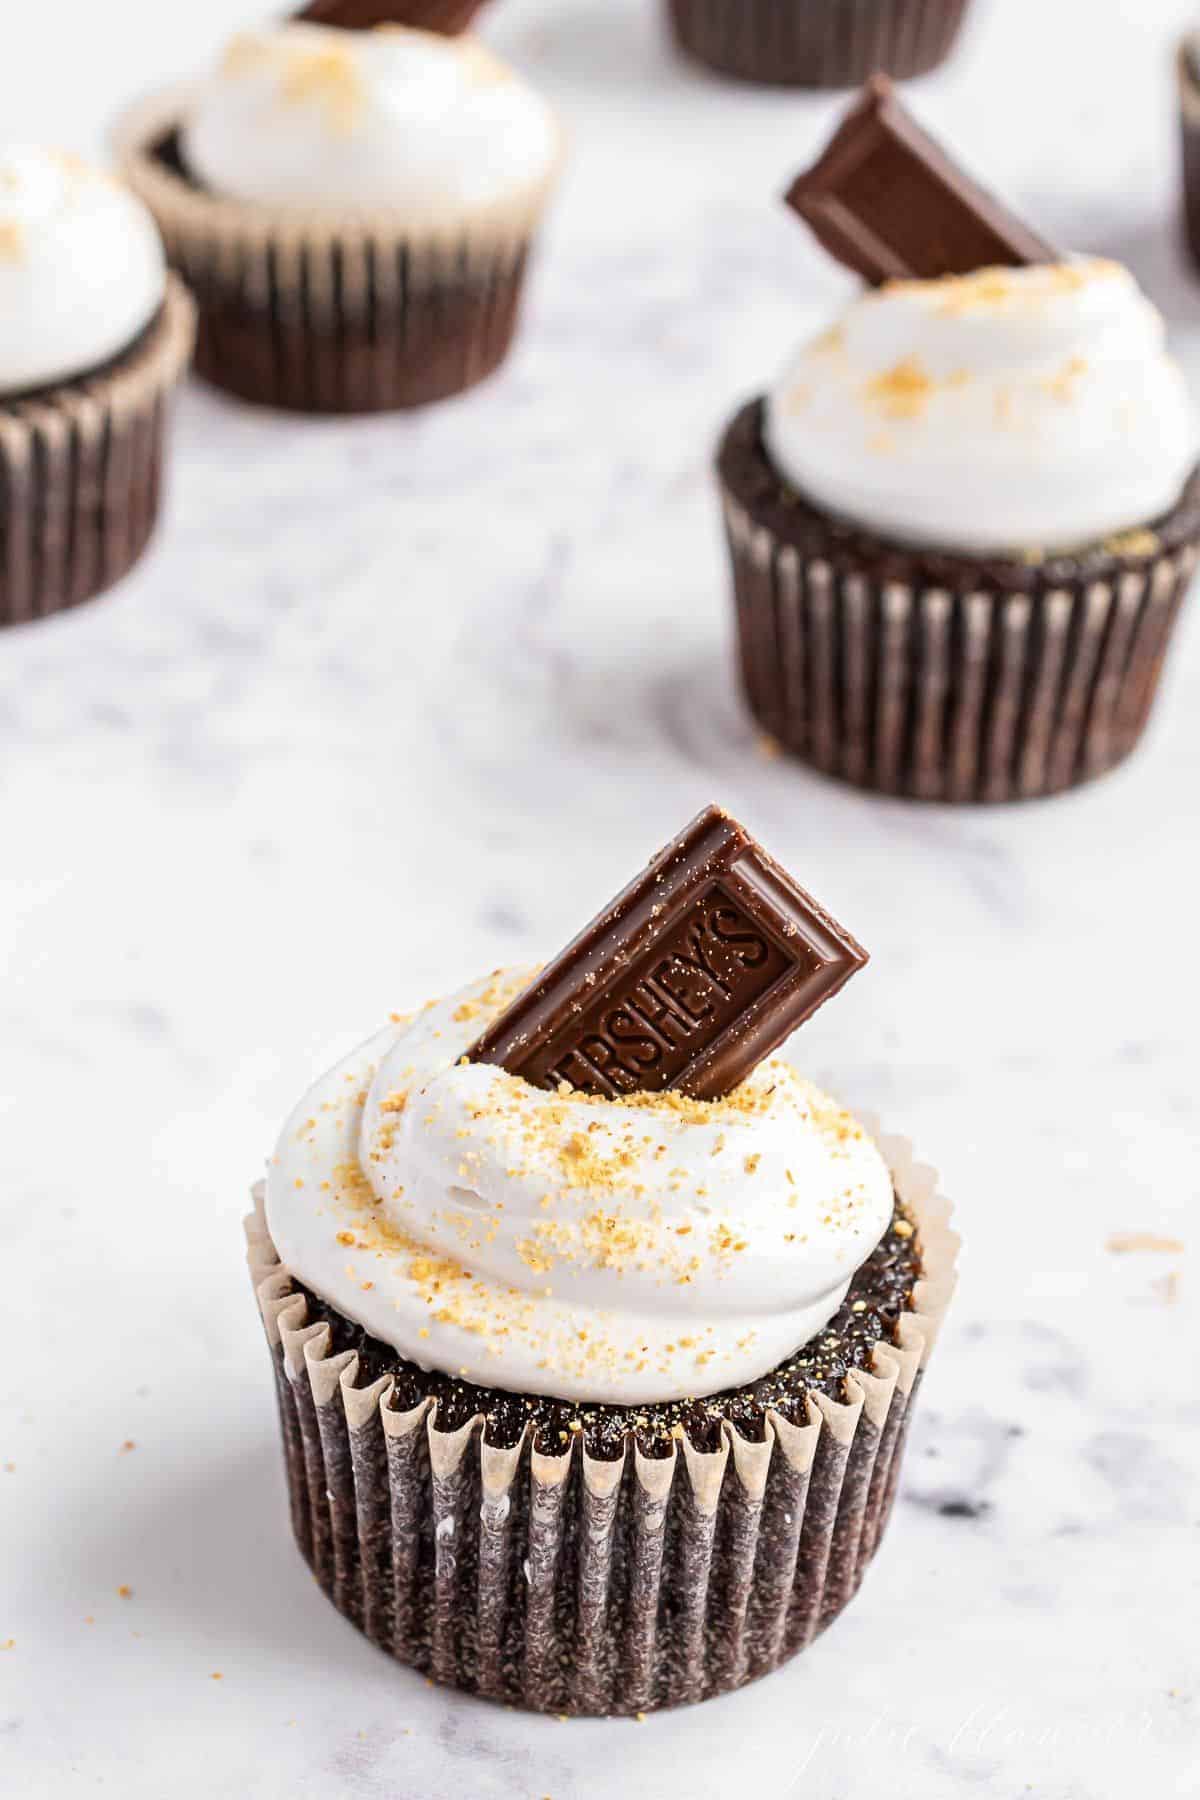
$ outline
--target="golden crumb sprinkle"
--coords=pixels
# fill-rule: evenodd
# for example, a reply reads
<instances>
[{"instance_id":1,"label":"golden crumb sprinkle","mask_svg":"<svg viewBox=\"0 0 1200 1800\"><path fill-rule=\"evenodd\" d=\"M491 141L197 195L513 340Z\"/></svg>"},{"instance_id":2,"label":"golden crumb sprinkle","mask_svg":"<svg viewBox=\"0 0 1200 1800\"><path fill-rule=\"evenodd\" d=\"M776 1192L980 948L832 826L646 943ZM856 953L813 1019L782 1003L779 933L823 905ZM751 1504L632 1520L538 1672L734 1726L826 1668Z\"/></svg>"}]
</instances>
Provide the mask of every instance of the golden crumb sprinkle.
<instances>
[{"instance_id":1,"label":"golden crumb sprinkle","mask_svg":"<svg viewBox=\"0 0 1200 1800\"><path fill-rule=\"evenodd\" d=\"M1112 1233L1106 1241L1105 1248L1112 1254L1126 1254L1142 1252L1161 1254L1182 1254L1186 1248L1183 1240L1170 1236L1163 1236L1145 1231Z\"/></svg>"},{"instance_id":2,"label":"golden crumb sprinkle","mask_svg":"<svg viewBox=\"0 0 1200 1800\"><path fill-rule=\"evenodd\" d=\"M934 383L918 357L908 357L888 370L874 377L865 385L864 396L868 405L894 420L917 418L922 413L934 391Z\"/></svg>"},{"instance_id":3,"label":"golden crumb sprinkle","mask_svg":"<svg viewBox=\"0 0 1200 1800\"><path fill-rule=\"evenodd\" d=\"M1158 554L1162 547L1162 541L1152 529L1141 527L1113 534L1104 540L1104 549L1117 556L1150 557Z\"/></svg>"}]
</instances>

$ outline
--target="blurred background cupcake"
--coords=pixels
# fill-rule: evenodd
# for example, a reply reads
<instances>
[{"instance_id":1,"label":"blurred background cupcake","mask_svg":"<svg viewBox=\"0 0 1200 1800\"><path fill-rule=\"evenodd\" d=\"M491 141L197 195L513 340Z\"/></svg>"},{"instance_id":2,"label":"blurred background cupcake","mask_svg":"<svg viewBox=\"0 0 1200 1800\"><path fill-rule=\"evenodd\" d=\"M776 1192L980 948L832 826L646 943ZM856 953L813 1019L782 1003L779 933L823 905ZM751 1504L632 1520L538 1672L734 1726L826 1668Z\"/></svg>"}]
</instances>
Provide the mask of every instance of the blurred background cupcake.
<instances>
[{"instance_id":1,"label":"blurred background cupcake","mask_svg":"<svg viewBox=\"0 0 1200 1800\"><path fill-rule=\"evenodd\" d=\"M918 76L935 68L950 54L971 0L668 0L668 16L677 42L685 52L723 75L755 83L821 88L854 86L879 70L903 79Z\"/></svg>"},{"instance_id":2,"label":"blurred background cupcake","mask_svg":"<svg viewBox=\"0 0 1200 1800\"><path fill-rule=\"evenodd\" d=\"M1182 373L1168 353L1163 321L1126 268L1106 258L1060 258L960 172L877 83L790 197L831 250L873 281L830 328L802 346L766 395L741 408L724 434L718 461L733 568L743 688L751 711L772 739L824 772L882 792L935 800L998 801L1054 793L1110 770L1136 746L1150 713L1174 622L1200 553L1200 429ZM943 269L981 249L999 265L905 281L882 278L910 258Z\"/></svg>"},{"instance_id":3,"label":"blurred background cupcake","mask_svg":"<svg viewBox=\"0 0 1200 1800\"><path fill-rule=\"evenodd\" d=\"M169 275L154 220L135 196L101 172L64 153L29 147L0 148L0 624L13 624L53 614L96 595L126 573L145 549L158 513L168 398L185 370L192 344L193 308L181 284Z\"/></svg>"},{"instance_id":4,"label":"blurred background cupcake","mask_svg":"<svg viewBox=\"0 0 1200 1800\"><path fill-rule=\"evenodd\" d=\"M558 167L561 138L550 111L537 95L473 40L393 27L350 32L300 22L242 35L232 41L211 77L186 93L176 91L136 108L122 123L118 140L125 172L161 224L171 261L187 279L200 305L197 370L212 382L252 402L310 412L371 412L421 405L467 389L499 366L512 341L530 248Z\"/></svg>"}]
</instances>

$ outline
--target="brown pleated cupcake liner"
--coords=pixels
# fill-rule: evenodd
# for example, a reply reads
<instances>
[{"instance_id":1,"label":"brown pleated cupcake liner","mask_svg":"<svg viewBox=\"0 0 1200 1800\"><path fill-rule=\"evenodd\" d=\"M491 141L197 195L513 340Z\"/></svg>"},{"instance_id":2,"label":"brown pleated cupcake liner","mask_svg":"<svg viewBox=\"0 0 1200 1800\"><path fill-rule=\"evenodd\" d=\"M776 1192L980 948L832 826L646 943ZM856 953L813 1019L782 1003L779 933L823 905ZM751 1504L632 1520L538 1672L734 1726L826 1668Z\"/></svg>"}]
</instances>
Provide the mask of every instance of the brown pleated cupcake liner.
<instances>
[{"instance_id":1,"label":"brown pleated cupcake liner","mask_svg":"<svg viewBox=\"0 0 1200 1800\"><path fill-rule=\"evenodd\" d=\"M1193 261L1200 267L1200 50L1195 34L1190 34L1181 45L1177 56L1182 157L1183 197L1183 219L1185 239Z\"/></svg>"},{"instance_id":2,"label":"brown pleated cupcake liner","mask_svg":"<svg viewBox=\"0 0 1200 1800\"><path fill-rule=\"evenodd\" d=\"M828 88L855 86L879 71L903 80L930 72L950 54L971 0L667 0L674 37L683 50L719 73L744 81L771 85Z\"/></svg>"},{"instance_id":3,"label":"brown pleated cupcake liner","mask_svg":"<svg viewBox=\"0 0 1200 1800\"><path fill-rule=\"evenodd\" d=\"M755 406L738 415L726 436L720 466L725 521L732 564L742 684L749 710L772 740L824 773L881 793L933 801L996 802L1050 796L1100 776L1126 759L1141 738L1153 705L1171 633L1200 554L1200 512L1193 494L1147 547L1019 567L981 560L943 559L945 580L921 577L921 558L877 544L858 552L855 537L797 501L794 522L779 494L764 502L762 467L745 480L747 454L761 461Z\"/></svg>"},{"instance_id":4,"label":"brown pleated cupcake liner","mask_svg":"<svg viewBox=\"0 0 1200 1800\"><path fill-rule=\"evenodd\" d=\"M482 8L485 0L311 0L311 3L296 11L292 16L303 22L353 30L365 30L381 25L401 25L448 35L458 35L467 29Z\"/></svg>"},{"instance_id":5,"label":"brown pleated cupcake liner","mask_svg":"<svg viewBox=\"0 0 1200 1800\"><path fill-rule=\"evenodd\" d=\"M377 211L337 214L254 206L210 194L186 178L175 145L187 98L177 93L153 99L131 112L117 132L122 174L155 214L171 262L191 288L200 309L195 364L203 378L251 403L309 413L367 413L417 407L462 392L495 371L507 354L515 331L530 249L558 169L501 204L418 218Z\"/></svg>"},{"instance_id":6,"label":"brown pleated cupcake liner","mask_svg":"<svg viewBox=\"0 0 1200 1800\"><path fill-rule=\"evenodd\" d=\"M803 1427L770 1413L761 1443L724 1426L719 1450L700 1451L685 1437L666 1459L647 1458L633 1441L616 1461L595 1459L577 1436L562 1454L545 1454L526 1435L513 1448L490 1445L482 1416L444 1432L428 1399L405 1413L393 1408L390 1376L360 1389L356 1353L329 1354L329 1326L311 1324L268 1235L260 1191L246 1225L249 1263L272 1355L294 1534L301 1552L334 1605L384 1651L440 1682L519 1707L570 1714L632 1714L724 1693L768 1672L808 1645L854 1595L888 1521L917 1390L954 1287L957 1240L933 1172L916 1164L904 1140L882 1140L899 1194L916 1226L924 1270L894 1343L877 1343L869 1369L847 1377L843 1401L810 1393Z\"/></svg>"},{"instance_id":7,"label":"brown pleated cupcake liner","mask_svg":"<svg viewBox=\"0 0 1200 1800\"><path fill-rule=\"evenodd\" d=\"M183 285L172 275L158 316L127 352L92 375L0 403L0 626L44 618L97 596L125 575L144 552L158 516L170 395L186 370L193 343L194 307Z\"/></svg>"}]
</instances>

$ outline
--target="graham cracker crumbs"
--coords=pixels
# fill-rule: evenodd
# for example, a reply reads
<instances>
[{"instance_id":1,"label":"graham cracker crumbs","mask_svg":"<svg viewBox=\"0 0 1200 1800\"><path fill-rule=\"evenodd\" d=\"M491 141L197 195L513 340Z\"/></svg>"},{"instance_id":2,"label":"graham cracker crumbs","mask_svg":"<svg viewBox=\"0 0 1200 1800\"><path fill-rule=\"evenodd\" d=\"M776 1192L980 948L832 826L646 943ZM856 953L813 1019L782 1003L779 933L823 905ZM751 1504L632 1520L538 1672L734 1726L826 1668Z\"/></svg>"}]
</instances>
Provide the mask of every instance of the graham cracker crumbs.
<instances>
[{"instance_id":1,"label":"graham cracker crumbs","mask_svg":"<svg viewBox=\"0 0 1200 1800\"><path fill-rule=\"evenodd\" d=\"M1105 549L1116 556L1140 556L1149 557L1157 555L1162 547L1161 541L1155 532L1147 528L1137 528L1111 535L1103 540Z\"/></svg>"},{"instance_id":2,"label":"graham cracker crumbs","mask_svg":"<svg viewBox=\"0 0 1200 1800\"><path fill-rule=\"evenodd\" d=\"M0 220L0 260L16 262L22 260L25 253L26 241L24 226L17 220Z\"/></svg>"},{"instance_id":3,"label":"graham cracker crumbs","mask_svg":"<svg viewBox=\"0 0 1200 1800\"><path fill-rule=\"evenodd\" d=\"M894 1222L893 1229L896 1235L906 1238L913 1236L914 1226L906 1220L899 1219Z\"/></svg>"},{"instance_id":4,"label":"graham cracker crumbs","mask_svg":"<svg viewBox=\"0 0 1200 1800\"><path fill-rule=\"evenodd\" d=\"M863 390L866 403L892 420L917 418L925 408L936 386L918 357L908 357L872 379Z\"/></svg>"},{"instance_id":5,"label":"graham cracker crumbs","mask_svg":"<svg viewBox=\"0 0 1200 1800\"><path fill-rule=\"evenodd\" d=\"M353 48L340 46L310 48L293 42L266 47L267 58L279 69L279 95L284 104L312 106L319 110L328 129L341 135L349 135L358 123L366 98L366 91ZM258 66L257 52L250 52L251 62L234 73L250 73L251 64Z\"/></svg>"},{"instance_id":6,"label":"graham cracker crumbs","mask_svg":"<svg viewBox=\"0 0 1200 1800\"><path fill-rule=\"evenodd\" d=\"M966 275L948 276L933 282L900 281L885 284L880 293L911 291L933 300L936 314L952 317L1001 308L1019 307L1024 311L1040 311L1048 302L1080 291L1097 281L1106 280L1121 272L1118 264L1105 258L1087 258L1077 262L1040 265L1019 271L1005 267L988 267Z\"/></svg>"},{"instance_id":7,"label":"graham cracker crumbs","mask_svg":"<svg viewBox=\"0 0 1200 1800\"><path fill-rule=\"evenodd\" d=\"M1159 1254L1182 1254L1185 1250L1185 1243L1179 1239L1143 1231L1112 1233L1106 1241L1105 1249L1114 1254L1126 1254L1143 1252Z\"/></svg>"},{"instance_id":8,"label":"graham cracker crumbs","mask_svg":"<svg viewBox=\"0 0 1200 1800\"><path fill-rule=\"evenodd\" d=\"M219 1671L212 1671L209 1678L214 1681L219 1681L223 1679L223 1673Z\"/></svg>"},{"instance_id":9,"label":"graham cracker crumbs","mask_svg":"<svg viewBox=\"0 0 1200 1800\"><path fill-rule=\"evenodd\" d=\"M638 1711L635 1715L635 1721L640 1724L645 1723L648 1715L643 1711Z\"/></svg>"},{"instance_id":10,"label":"graham cracker crumbs","mask_svg":"<svg viewBox=\"0 0 1200 1800\"><path fill-rule=\"evenodd\" d=\"M136 1449L136 1444L134 1440L130 1439L126 1439L122 1443L119 1448L118 1454L128 1454Z\"/></svg>"},{"instance_id":11,"label":"graham cracker crumbs","mask_svg":"<svg viewBox=\"0 0 1200 1800\"><path fill-rule=\"evenodd\" d=\"M1085 358L1073 354L1055 374L1043 383L1045 390L1054 398L1064 403L1069 403L1074 397L1080 381L1087 372L1088 364Z\"/></svg>"},{"instance_id":12,"label":"graham cracker crumbs","mask_svg":"<svg viewBox=\"0 0 1200 1800\"><path fill-rule=\"evenodd\" d=\"M782 747L776 738L765 732L761 732L756 736L755 747L758 755L765 760L778 760L782 755Z\"/></svg>"},{"instance_id":13,"label":"graham cracker crumbs","mask_svg":"<svg viewBox=\"0 0 1200 1800\"><path fill-rule=\"evenodd\" d=\"M123 1599L130 1599L133 1595L133 1588L127 1584L122 1584L117 1587L116 1592L117 1596Z\"/></svg>"}]
</instances>

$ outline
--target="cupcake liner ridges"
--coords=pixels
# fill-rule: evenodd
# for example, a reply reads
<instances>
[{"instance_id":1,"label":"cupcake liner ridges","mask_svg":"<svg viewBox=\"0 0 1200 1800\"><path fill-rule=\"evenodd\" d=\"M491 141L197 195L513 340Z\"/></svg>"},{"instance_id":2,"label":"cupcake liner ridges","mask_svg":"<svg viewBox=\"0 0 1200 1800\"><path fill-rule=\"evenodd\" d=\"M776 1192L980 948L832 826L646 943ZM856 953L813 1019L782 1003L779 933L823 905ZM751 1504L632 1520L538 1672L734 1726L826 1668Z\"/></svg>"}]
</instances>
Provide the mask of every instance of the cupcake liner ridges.
<instances>
[{"instance_id":1,"label":"cupcake liner ridges","mask_svg":"<svg viewBox=\"0 0 1200 1800\"><path fill-rule=\"evenodd\" d=\"M378 212L330 214L255 206L210 194L189 181L179 161L174 133L187 98L177 93L153 99L130 114L117 135L123 175L156 216L171 262L190 286L200 309L195 364L202 377L252 403L312 413L370 413L422 405L462 391L492 373L505 358L514 333L531 244L556 172L500 204L423 219Z\"/></svg>"},{"instance_id":2,"label":"cupcake liner ridges","mask_svg":"<svg viewBox=\"0 0 1200 1800\"><path fill-rule=\"evenodd\" d=\"M94 374L0 403L0 626L43 618L94 597L125 575L144 551L158 517L169 399L188 362L193 340L194 308L181 283L171 276L159 315L129 350Z\"/></svg>"},{"instance_id":3,"label":"cupcake liner ridges","mask_svg":"<svg viewBox=\"0 0 1200 1800\"><path fill-rule=\"evenodd\" d=\"M1193 261L1200 267L1200 57L1197 52L1197 39L1191 34L1180 47L1177 63L1180 113L1183 183L1183 217L1185 236Z\"/></svg>"},{"instance_id":4,"label":"cupcake liner ridges","mask_svg":"<svg viewBox=\"0 0 1200 1800\"><path fill-rule=\"evenodd\" d=\"M742 682L749 709L771 739L825 773L883 793L939 801L1002 801L1051 795L1109 771L1134 750L1151 712L1171 632L1200 554L1200 494L1196 480L1171 519L1104 554L1023 565L945 558L938 561L873 544L782 493L759 445L756 403L734 418L721 448L720 477L733 572Z\"/></svg>"},{"instance_id":5,"label":"cupcake liner ridges","mask_svg":"<svg viewBox=\"0 0 1200 1800\"><path fill-rule=\"evenodd\" d=\"M668 0L669 16L677 42L689 54L723 74L745 81L777 85L821 87L853 87L879 71L904 80L933 70L950 53L971 0Z\"/></svg>"},{"instance_id":6,"label":"cupcake liner ridges","mask_svg":"<svg viewBox=\"0 0 1200 1800\"><path fill-rule=\"evenodd\" d=\"M877 1344L869 1371L847 1378L843 1402L810 1394L803 1427L771 1413L763 1442L750 1441L726 1426L719 1450L702 1452L684 1437L668 1458L649 1458L632 1442L615 1462L594 1458L577 1435L561 1455L545 1454L525 1437L513 1448L490 1445L482 1416L444 1432L428 1399L406 1413L392 1409L390 1377L359 1389L356 1353L329 1354L329 1326L306 1323L306 1303L279 1262L264 1220L261 1192L246 1224L249 1263L272 1355L294 1534L319 1583L336 1607L383 1650L439 1681L524 1708L574 1714L635 1713L723 1693L773 1669L810 1643L854 1595L888 1521L917 1390L954 1285L957 1241L932 1171L915 1164L903 1140L882 1140L900 1196L917 1226L924 1273L893 1343Z\"/></svg>"}]
</instances>

